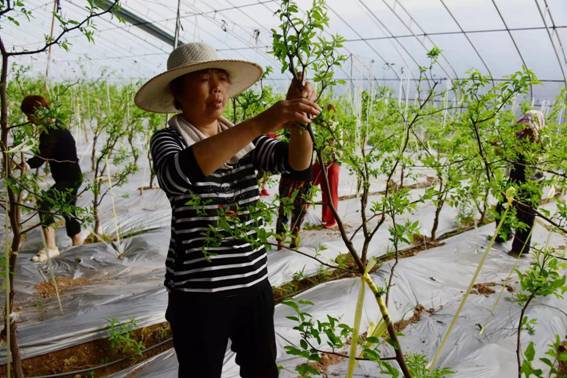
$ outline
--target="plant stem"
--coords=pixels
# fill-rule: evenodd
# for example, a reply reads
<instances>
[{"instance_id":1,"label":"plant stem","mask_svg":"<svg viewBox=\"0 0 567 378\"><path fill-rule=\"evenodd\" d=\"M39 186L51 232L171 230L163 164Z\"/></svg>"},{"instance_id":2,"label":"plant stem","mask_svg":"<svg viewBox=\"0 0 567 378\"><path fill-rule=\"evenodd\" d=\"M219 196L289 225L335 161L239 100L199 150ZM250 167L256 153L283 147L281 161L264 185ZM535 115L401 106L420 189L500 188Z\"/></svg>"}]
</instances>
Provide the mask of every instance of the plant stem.
<instances>
[{"instance_id":1,"label":"plant stem","mask_svg":"<svg viewBox=\"0 0 567 378\"><path fill-rule=\"evenodd\" d=\"M341 236L349 252L353 258L355 262L360 273L363 274L365 267L351 241L350 241L343 224L342 220L332 202L330 200L329 206L334 216L341 234ZM321 167L321 171L323 178L323 183L322 190L326 191L330 199L331 197L331 191L325 164L324 163L320 151L316 147L315 138L310 124L307 128L312 139L314 148L316 152L316 156L317 160Z\"/></svg>"},{"instance_id":2,"label":"plant stem","mask_svg":"<svg viewBox=\"0 0 567 378\"><path fill-rule=\"evenodd\" d=\"M20 354L16 336L16 323L12 318L14 299L14 277L16 269L16 260L21 240L21 236L20 215L21 211L17 204L17 195L9 184L7 187L8 199L8 215L13 235L9 253L8 266L8 294L6 306L4 328L10 341L9 347L14 371L14 376L17 378L24 377ZM0 76L0 123L1 129L0 144L3 162L2 177L5 180L13 177L12 170L12 160L8 148L8 110L7 87L8 60L9 56L0 37L0 49L2 57L2 64Z\"/></svg>"},{"instance_id":3,"label":"plant stem","mask_svg":"<svg viewBox=\"0 0 567 378\"><path fill-rule=\"evenodd\" d=\"M375 283L368 274L364 274L363 278L369 286L372 291L373 292L381 313L383 319L387 327L388 333L390 338L390 342L394 349L397 361L403 373L405 378L413 378L405 362L404 356L402 352L401 348L394 326L389 314L388 310L383 298L383 291L377 287Z\"/></svg>"},{"instance_id":4,"label":"plant stem","mask_svg":"<svg viewBox=\"0 0 567 378\"><path fill-rule=\"evenodd\" d=\"M516 358L518 371L518 378L521 378L521 333L524 316L528 306L535 296L535 293L532 293L522 308L518 325L517 330L516 354Z\"/></svg>"},{"instance_id":5,"label":"plant stem","mask_svg":"<svg viewBox=\"0 0 567 378\"><path fill-rule=\"evenodd\" d=\"M394 237L393 242L394 246L395 260L390 269L390 274L388 280L386 291L385 300L385 304L388 305L389 301L390 294L390 290L392 286L395 268L396 268L399 262L399 250L398 246L399 242L397 232L397 225L395 216L395 212L393 210L392 215L392 222L394 231Z\"/></svg>"}]
</instances>

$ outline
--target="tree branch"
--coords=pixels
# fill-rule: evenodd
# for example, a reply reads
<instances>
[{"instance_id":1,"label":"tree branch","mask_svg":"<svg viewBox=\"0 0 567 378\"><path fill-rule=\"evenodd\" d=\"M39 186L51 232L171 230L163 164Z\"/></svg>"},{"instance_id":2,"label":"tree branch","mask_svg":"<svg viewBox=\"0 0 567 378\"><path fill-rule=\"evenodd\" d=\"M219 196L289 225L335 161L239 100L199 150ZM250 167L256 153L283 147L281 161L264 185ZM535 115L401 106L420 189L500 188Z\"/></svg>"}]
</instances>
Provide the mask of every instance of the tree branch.
<instances>
[{"instance_id":1,"label":"tree branch","mask_svg":"<svg viewBox=\"0 0 567 378\"><path fill-rule=\"evenodd\" d=\"M7 52L2 54L8 56L16 56L31 55L43 52L47 50L51 46L59 43L63 36L68 33L81 28L84 24L89 22L92 19L103 15L112 12L113 8L118 4L120 0L115 0L109 8L100 12L96 13L91 13L83 20L79 23L70 28L64 27L60 34L54 39L50 42L48 42L41 48L35 50L15 52Z\"/></svg>"},{"instance_id":2,"label":"tree branch","mask_svg":"<svg viewBox=\"0 0 567 378\"><path fill-rule=\"evenodd\" d=\"M13 10L13 7L10 0L6 0L6 5L7 3L6 9L4 9L1 11L0 12L0 17L1 17L5 14Z\"/></svg>"},{"instance_id":3,"label":"tree branch","mask_svg":"<svg viewBox=\"0 0 567 378\"><path fill-rule=\"evenodd\" d=\"M300 250L284 246L283 247L283 248L310 258L314 260L327 267L338 270L346 271L350 271L351 270L347 269L341 267L337 265L333 265L325 262L317 257L301 251ZM274 246L278 246L278 244L270 242L265 243L268 245Z\"/></svg>"}]
</instances>

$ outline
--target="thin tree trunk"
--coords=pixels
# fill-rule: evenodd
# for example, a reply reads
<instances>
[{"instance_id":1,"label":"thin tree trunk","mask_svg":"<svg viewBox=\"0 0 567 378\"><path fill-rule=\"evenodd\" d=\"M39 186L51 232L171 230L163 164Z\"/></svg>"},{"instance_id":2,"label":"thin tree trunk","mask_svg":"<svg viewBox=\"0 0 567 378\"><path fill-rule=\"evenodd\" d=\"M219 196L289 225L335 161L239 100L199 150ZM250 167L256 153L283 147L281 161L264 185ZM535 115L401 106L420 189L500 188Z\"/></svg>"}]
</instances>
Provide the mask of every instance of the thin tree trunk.
<instances>
[{"instance_id":1,"label":"thin tree trunk","mask_svg":"<svg viewBox=\"0 0 567 378\"><path fill-rule=\"evenodd\" d=\"M385 305L388 306L390 294L390 291L392 286L394 275L395 270L399 262L399 251L398 242L399 244L396 227L397 229L395 215L394 213L392 216L392 221L394 229L394 238L393 240L395 256L395 261L392 265L390 270L390 274L388 280L385 297Z\"/></svg>"},{"instance_id":2,"label":"thin tree trunk","mask_svg":"<svg viewBox=\"0 0 567 378\"><path fill-rule=\"evenodd\" d=\"M96 159L96 147L98 136L96 133L93 137L93 142L91 153L91 158L90 156L91 162L91 170L95 171Z\"/></svg>"},{"instance_id":3,"label":"thin tree trunk","mask_svg":"<svg viewBox=\"0 0 567 378\"><path fill-rule=\"evenodd\" d=\"M486 189L485 192L482 205L480 209L480 215L479 224L483 224L484 220L485 220L488 203L489 189Z\"/></svg>"},{"instance_id":4,"label":"thin tree trunk","mask_svg":"<svg viewBox=\"0 0 567 378\"><path fill-rule=\"evenodd\" d=\"M100 181L102 174L99 174L99 165L98 160L94 167L93 172L93 198L92 202L94 222L94 233L96 238L99 239L101 234L100 215L98 210L101 185Z\"/></svg>"},{"instance_id":5,"label":"thin tree trunk","mask_svg":"<svg viewBox=\"0 0 567 378\"><path fill-rule=\"evenodd\" d=\"M524 318L526 310L528 306L534 297L533 293L528 299L522 308L518 325L517 330L516 356L518 371L518 378L521 378L521 335L523 318Z\"/></svg>"},{"instance_id":6,"label":"thin tree trunk","mask_svg":"<svg viewBox=\"0 0 567 378\"><path fill-rule=\"evenodd\" d=\"M15 293L13 280L15 276L17 252L18 252L21 240L20 213L20 209L17 203L17 195L9 185L7 188L9 204L8 205L8 214L13 235L9 257L9 277L5 277L9 282L9 291L6 310L4 313L5 318L4 327L8 330L10 341L10 350L14 375L17 378L24 377L17 340L16 327L15 321L12 321L11 315L13 311L14 297ZM0 114L1 136L1 145L3 161L3 178L9 178L12 176L11 169L11 159L8 150L8 136L9 132L8 123L7 77L8 69L8 57L2 40L0 38L0 48L2 55L2 64L0 80L0 99L1 107Z\"/></svg>"},{"instance_id":7,"label":"thin tree trunk","mask_svg":"<svg viewBox=\"0 0 567 378\"><path fill-rule=\"evenodd\" d=\"M150 175L149 187L150 189L153 188L153 184L155 177L151 155L150 149L148 148L147 158L148 160L148 164Z\"/></svg>"},{"instance_id":8,"label":"thin tree trunk","mask_svg":"<svg viewBox=\"0 0 567 378\"><path fill-rule=\"evenodd\" d=\"M440 214L444 205L445 200L441 198L437 201L433 224L431 231L431 235L430 237L432 241L436 241L436 235L439 223Z\"/></svg>"},{"instance_id":9,"label":"thin tree trunk","mask_svg":"<svg viewBox=\"0 0 567 378\"><path fill-rule=\"evenodd\" d=\"M369 275L363 275L367 264L364 264L347 235L341 219L331 200L330 207L335 218L342 238L347 248L353 259L356 266L373 292L381 313L382 318L387 326L391 344L395 351L397 361L403 373L405 378L411 378L412 376L406 364L399 340L390 317L383 297L384 291L378 288ZM331 191L326 169L320 151L315 149L317 160L322 168L321 171L323 178L321 185L323 190L325 190L330 198ZM309 124L308 130L315 146L315 141L314 134Z\"/></svg>"},{"instance_id":10,"label":"thin tree trunk","mask_svg":"<svg viewBox=\"0 0 567 378\"><path fill-rule=\"evenodd\" d=\"M102 233L101 226L100 215L98 209L99 203L99 196L98 192L100 189L99 184L95 183L95 191L93 194L93 199L92 204L93 208L94 228L94 233L98 240L99 237L100 239L101 231ZM95 179L96 181L97 177L95 174Z\"/></svg>"}]
</instances>

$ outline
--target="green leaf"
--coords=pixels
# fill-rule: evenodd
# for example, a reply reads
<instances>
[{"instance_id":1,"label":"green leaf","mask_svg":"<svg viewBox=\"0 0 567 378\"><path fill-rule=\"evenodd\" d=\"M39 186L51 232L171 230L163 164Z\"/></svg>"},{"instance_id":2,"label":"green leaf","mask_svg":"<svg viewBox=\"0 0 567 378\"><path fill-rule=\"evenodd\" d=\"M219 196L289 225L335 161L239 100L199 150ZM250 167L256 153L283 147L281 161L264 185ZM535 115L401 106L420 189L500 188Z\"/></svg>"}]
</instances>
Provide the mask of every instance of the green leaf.
<instances>
[{"instance_id":1,"label":"green leaf","mask_svg":"<svg viewBox=\"0 0 567 378\"><path fill-rule=\"evenodd\" d=\"M533 361L535 357L535 350L534 343L532 342L530 342L524 353L525 358L529 361Z\"/></svg>"}]
</instances>

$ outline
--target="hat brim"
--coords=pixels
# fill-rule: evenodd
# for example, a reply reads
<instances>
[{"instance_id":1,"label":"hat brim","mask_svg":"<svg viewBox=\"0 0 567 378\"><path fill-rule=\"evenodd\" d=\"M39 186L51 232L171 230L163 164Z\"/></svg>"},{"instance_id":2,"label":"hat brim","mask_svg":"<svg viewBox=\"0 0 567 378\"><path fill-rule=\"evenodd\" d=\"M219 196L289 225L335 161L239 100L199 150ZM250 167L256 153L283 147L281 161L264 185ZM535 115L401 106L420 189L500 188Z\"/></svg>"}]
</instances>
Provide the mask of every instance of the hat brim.
<instances>
[{"instance_id":1,"label":"hat brim","mask_svg":"<svg viewBox=\"0 0 567 378\"><path fill-rule=\"evenodd\" d=\"M177 78L190 73L206 69L222 69L229 73L231 84L228 92L228 96L233 96L237 95L251 86L261 78L263 70L260 66L252 62L237 60L228 60L224 59L199 63L178 67L159 74L148 81L139 89L135 96L134 101L137 106L147 111L161 113L176 113L180 111L175 108L173 95L170 90L170 83Z\"/></svg>"}]
</instances>

